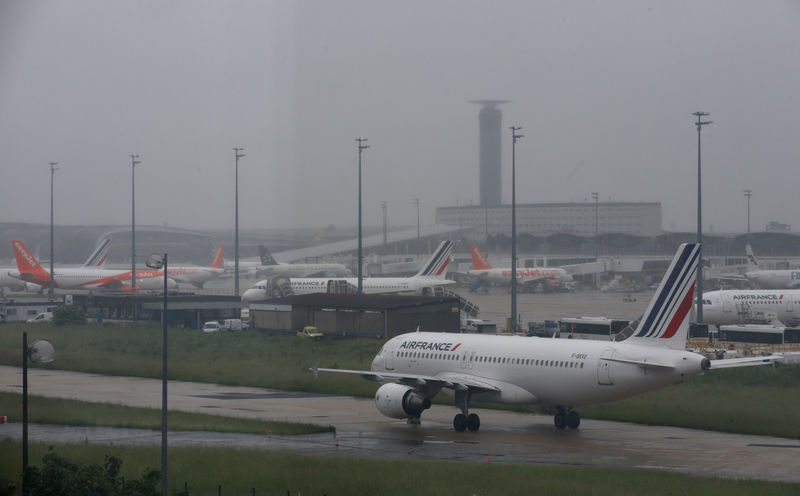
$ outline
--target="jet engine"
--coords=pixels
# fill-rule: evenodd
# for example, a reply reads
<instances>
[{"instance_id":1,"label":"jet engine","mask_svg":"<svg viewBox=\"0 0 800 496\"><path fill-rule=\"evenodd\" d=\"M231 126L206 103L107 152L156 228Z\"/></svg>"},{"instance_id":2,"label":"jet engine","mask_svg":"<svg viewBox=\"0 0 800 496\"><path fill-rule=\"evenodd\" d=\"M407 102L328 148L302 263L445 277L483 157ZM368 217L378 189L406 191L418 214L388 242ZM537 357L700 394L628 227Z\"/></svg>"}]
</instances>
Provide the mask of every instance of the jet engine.
<instances>
[{"instance_id":1,"label":"jet engine","mask_svg":"<svg viewBox=\"0 0 800 496\"><path fill-rule=\"evenodd\" d=\"M401 419L406 418L418 418L424 410L430 408L431 404L430 399L417 392L411 387L394 383L389 383L380 387L376 393L375 400L377 409L384 415L388 417Z\"/></svg>"}]
</instances>

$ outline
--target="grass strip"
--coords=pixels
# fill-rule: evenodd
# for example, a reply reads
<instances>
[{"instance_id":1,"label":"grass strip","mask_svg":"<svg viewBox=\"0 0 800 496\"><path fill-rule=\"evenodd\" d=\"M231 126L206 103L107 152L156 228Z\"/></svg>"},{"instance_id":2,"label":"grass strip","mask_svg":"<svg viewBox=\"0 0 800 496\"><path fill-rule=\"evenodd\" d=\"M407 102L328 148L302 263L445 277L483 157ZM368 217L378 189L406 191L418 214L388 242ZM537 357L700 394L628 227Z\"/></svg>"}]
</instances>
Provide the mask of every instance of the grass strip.
<instances>
[{"instance_id":1,"label":"grass strip","mask_svg":"<svg viewBox=\"0 0 800 496\"><path fill-rule=\"evenodd\" d=\"M109 403L99 403L29 395L29 422L36 423L81 426L99 426L150 429L161 430L161 409L133 407ZM180 411L169 411L168 424L170 430L229 432L266 435L269 431L276 435L295 435L334 431L333 427L308 424L258 420ZM8 416L8 422L22 422L22 394L0 392L0 414Z\"/></svg>"},{"instance_id":2,"label":"grass strip","mask_svg":"<svg viewBox=\"0 0 800 496\"><path fill-rule=\"evenodd\" d=\"M757 494L796 495L800 489L800 484L746 480L716 479L655 470L521 465L490 462L461 463L425 460L384 460L345 456L312 456L264 450L243 450L227 448L170 448L168 458L170 494L183 489L186 482L190 494L217 494L220 486L222 494L250 494L254 488L257 494L378 494L387 496L415 494L460 495L606 495L623 496L692 494L738 496ZM113 455L123 460L123 476L139 477L147 468L160 468L159 447L102 446L98 445L69 444L54 446L55 452L73 461L102 464L104 455ZM19 485L21 443L0 440L0 468ZM37 466L50 447L46 444L30 443L30 462Z\"/></svg>"},{"instance_id":3,"label":"grass strip","mask_svg":"<svg viewBox=\"0 0 800 496\"><path fill-rule=\"evenodd\" d=\"M306 341L293 336L275 336L256 331L208 334L191 330L171 328L169 343L169 379L350 395L368 398L374 396L376 384L357 377L323 373L315 380L309 369L315 362L326 368L368 369L383 341L371 339L329 339L321 341ZM793 438L800 436L800 366L780 366L774 367L754 367L714 370L687 382L626 401L578 409L583 417ZM151 326L125 327L102 325L55 327L50 324L7 324L0 327L0 364L21 366L21 331L29 330L29 343L38 338L51 340L56 350L56 361L41 367L105 374L161 378L161 328ZM445 397L440 403L452 402Z\"/></svg>"}]
</instances>

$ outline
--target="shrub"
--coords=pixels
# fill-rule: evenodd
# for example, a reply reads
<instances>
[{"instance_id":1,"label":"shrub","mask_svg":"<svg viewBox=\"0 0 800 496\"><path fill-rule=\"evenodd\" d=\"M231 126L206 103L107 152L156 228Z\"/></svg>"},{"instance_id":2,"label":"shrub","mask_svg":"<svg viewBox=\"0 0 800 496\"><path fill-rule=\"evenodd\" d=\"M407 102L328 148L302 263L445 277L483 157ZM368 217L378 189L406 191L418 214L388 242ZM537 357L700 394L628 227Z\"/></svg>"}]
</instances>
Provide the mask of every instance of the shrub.
<instances>
[{"instance_id":1,"label":"shrub","mask_svg":"<svg viewBox=\"0 0 800 496\"><path fill-rule=\"evenodd\" d=\"M85 314L83 309L80 305L71 304L69 305L63 305L56 307L53 311L53 322L56 326L75 324L82 324L86 322Z\"/></svg>"}]
</instances>

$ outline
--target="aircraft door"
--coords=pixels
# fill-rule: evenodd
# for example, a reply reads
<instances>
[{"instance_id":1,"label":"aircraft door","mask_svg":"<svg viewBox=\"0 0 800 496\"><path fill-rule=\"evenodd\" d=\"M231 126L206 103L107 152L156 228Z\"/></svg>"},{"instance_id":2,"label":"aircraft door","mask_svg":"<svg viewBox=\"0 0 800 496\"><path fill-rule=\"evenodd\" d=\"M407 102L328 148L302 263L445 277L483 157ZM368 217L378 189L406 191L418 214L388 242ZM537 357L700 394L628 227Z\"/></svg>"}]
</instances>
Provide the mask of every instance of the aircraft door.
<instances>
[{"instance_id":1,"label":"aircraft door","mask_svg":"<svg viewBox=\"0 0 800 496\"><path fill-rule=\"evenodd\" d=\"M386 352L387 354L384 361L385 365L385 369L388 371L394 370L394 359L396 348L395 343L387 344Z\"/></svg>"},{"instance_id":2,"label":"aircraft door","mask_svg":"<svg viewBox=\"0 0 800 496\"><path fill-rule=\"evenodd\" d=\"M722 294L724 295L721 295L722 302L723 312L728 313L730 313L732 309L731 299L731 295Z\"/></svg>"},{"instance_id":3,"label":"aircraft door","mask_svg":"<svg viewBox=\"0 0 800 496\"><path fill-rule=\"evenodd\" d=\"M613 385L610 372L611 360L609 360L613 357L614 351L613 349L605 349L602 353L598 362L598 384L603 385Z\"/></svg>"}]
</instances>

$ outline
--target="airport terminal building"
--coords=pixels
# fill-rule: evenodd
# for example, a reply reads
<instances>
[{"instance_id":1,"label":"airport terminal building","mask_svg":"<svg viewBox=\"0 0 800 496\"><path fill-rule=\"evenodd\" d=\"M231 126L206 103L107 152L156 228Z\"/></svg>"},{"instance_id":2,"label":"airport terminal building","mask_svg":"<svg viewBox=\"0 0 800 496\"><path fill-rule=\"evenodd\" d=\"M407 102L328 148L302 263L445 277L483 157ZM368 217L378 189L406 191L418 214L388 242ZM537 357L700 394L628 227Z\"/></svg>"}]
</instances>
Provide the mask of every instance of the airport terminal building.
<instances>
[{"instance_id":1,"label":"airport terminal building","mask_svg":"<svg viewBox=\"0 0 800 496\"><path fill-rule=\"evenodd\" d=\"M598 234L611 233L647 237L654 237L662 234L662 210L661 203L653 202L575 202L573 203L554 203L520 204L516 205L516 221L518 234L527 234L535 236L546 236L558 233L564 233L588 237L595 236L596 222ZM477 205L436 208L436 223L471 228L471 234L478 240L489 236L502 235L511 236L511 205Z\"/></svg>"}]
</instances>

